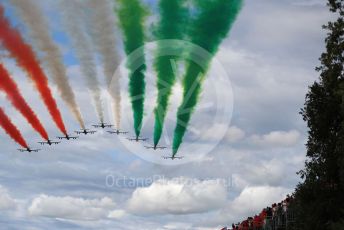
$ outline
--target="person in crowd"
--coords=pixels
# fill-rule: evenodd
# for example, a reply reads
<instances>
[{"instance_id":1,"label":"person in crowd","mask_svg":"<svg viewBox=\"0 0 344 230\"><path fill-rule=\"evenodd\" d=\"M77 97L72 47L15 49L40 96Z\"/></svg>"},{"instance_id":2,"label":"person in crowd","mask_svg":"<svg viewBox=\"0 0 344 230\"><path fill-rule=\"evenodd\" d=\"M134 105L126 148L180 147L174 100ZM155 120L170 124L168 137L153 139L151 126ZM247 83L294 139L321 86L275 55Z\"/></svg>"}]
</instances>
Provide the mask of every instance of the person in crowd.
<instances>
[{"instance_id":1,"label":"person in crowd","mask_svg":"<svg viewBox=\"0 0 344 230\"><path fill-rule=\"evenodd\" d=\"M267 213L267 217L271 218L273 216L272 212L272 208L270 207L265 208L268 209L266 211Z\"/></svg>"},{"instance_id":2,"label":"person in crowd","mask_svg":"<svg viewBox=\"0 0 344 230\"><path fill-rule=\"evenodd\" d=\"M272 205L272 217L275 217L277 213L277 204L275 203L273 204Z\"/></svg>"},{"instance_id":3,"label":"person in crowd","mask_svg":"<svg viewBox=\"0 0 344 230\"><path fill-rule=\"evenodd\" d=\"M252 217L248 217L247 221L248 219L248 226L250 230L253 226L253 218Z\"/></svg>"},{"instance_id":4,"label":"person in crowd","mask_svg":"<svg viewBox=\"0 0 344 230\"><path fill-rule=\"evenodd\" d=\"M267 210L268 209L264 208L259 215L259 217L262 221L263 223L265 219L266 219L267 215Z\"/></svg>"},{"instance_id":5,"label":"person in crowd","mask_svg":"<svg viewBox=\"0 0 344 230\"><path fill-rule=\"evenodd\" d=\"M284 213L288 212L287 211L287 209L288 203L286 198L282 203L283 214Z\"/></svg>"},{"instance_id":6,"label":"person in crowd","mask_svg":"<svg viewBox=\"0 0 344 230\"><path fill-rule=\"evenodd\" d=\"M244 220L242 223L242 230L248 230L249 226L249 224L248 220Z\"/></svg>"},{"instance_id":7,"label":"person in crowd","mask_svg":"<svg viewBox=\"0 0 344 230\"><path fill-rule=\"evenodd\" d=\"M262 220L261 215L255 215L253 219L253 229L255 230L262 229L263 227L263 218Z\"/></svg>"},{"instance_id":8,"label":"person in crowd","mask_svg":"<svg viewBox=\"0 0 344 230\"><path fill-rule=\"evenodd\" d=\"M277 213L276 211L277 217L277 225L280 226L282 225L282 211L283 213L282 203L278 203L277 206Z\"/></svg>"}]
</instances>

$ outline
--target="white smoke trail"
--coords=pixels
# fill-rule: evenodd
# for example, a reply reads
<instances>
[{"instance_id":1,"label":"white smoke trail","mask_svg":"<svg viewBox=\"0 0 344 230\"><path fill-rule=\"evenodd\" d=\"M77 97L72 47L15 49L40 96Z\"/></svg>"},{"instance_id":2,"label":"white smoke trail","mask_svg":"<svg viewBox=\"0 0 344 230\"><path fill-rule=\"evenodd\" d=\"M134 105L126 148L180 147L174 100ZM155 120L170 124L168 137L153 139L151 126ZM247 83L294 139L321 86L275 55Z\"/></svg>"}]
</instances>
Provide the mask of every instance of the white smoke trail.
<instances>
[{"instance_id":1,"label":"white smoke trail","mask_svg":"<svg viewBox=\"0 0 344 230\"><path fill-rule=\"evenodd\" d=\"M102 123L104 119L102 103L101 98L101 92L98 80L97 79L96 67L93 53L91 47L92 44L88 35L85 31L85 23L82 19L84 18L83 14L85 13L81 3L76 0L62 0L60 6L62 10L63 14L63 19L64 25L74 48L76 53L77 58L79 59L80 65L81 70L86 79L87 85L92 94L96 110L99 118Z\"/></svg>"},{"instance_id":2,"label":"white smoke trail","mask_svg":"<svg viewBox=\"0 0 344 230\"><path fill-rule=\"evenodd\" d=\"M35 46L37 48L45 54L42 60L46 65L51 75L53 80L57 87L60 95L69 108L76 119L79 123L82 128L84 128L84 122L78 106L77 105L73 91L69 83L65 67L62 62L62 56L58 47L53 41L51 36L48 31L49 31L48 23L41 10L34 0L11 0L11 3L16 7L16 11L26 24L28 27L30 35Z\"/></svg>"},{"instance_id":3,"label":"white smoke trail","mask_svg":"<svg viewBox=\"0 0 344 230\"><path fill-rule=\"evenodd\" d=\"M98 53L99 53L102 60L104 70L104 74L106 78L106 82L108 89L109 93L112 98L114 106L114 111L117 128L120 128L120 122L121 100L119 76L115 76L113 75L120 62L119 52L117 49L117 36L115 30L115 19L112 6L108 0L103 0L99 1L95 0L88 0L87 3L88 6L92 11L91 17L89 18L90 26L89 25L90 30L89 31L93 40Z\"/></svg>"}]
</instances>

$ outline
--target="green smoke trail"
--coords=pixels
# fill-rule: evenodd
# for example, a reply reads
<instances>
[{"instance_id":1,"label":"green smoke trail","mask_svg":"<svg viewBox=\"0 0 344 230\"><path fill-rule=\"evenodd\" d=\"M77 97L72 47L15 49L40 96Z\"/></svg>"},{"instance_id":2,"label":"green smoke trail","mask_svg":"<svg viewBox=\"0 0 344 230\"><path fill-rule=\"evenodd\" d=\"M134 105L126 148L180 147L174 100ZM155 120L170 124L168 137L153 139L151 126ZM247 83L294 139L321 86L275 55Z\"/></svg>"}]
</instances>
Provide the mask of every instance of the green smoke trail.
<instances>
[{"instance_id":1,"label":"green smoke trail","mask_svg":"<svg viewBox=\"0 0 344 230\"><path fill-rule=\"evenodd\" d=\"M233 24L241 8L243 1L241 0L211 0L207 1L201 0L195 0L196 6L199 11L195 20L193 23L191 33L190 31L191 42L203 48L209 52L213 58L222 40L225 38ZM184 89L183 94L183 101L177 112L177 123L174 132L173 147L173 156L175 156L181 144L193 111L197 103L201 88L202 80L204 79L205 73L209 67L211 61L211 57L206 60L202 60L204 65L202 67L192 61L187 68L183 82Z\"/></svg>"},{"instance_id":2,"label":"green smoke trail","mask_svg":"<svg viewBox=\"0 0 344 230\"><path fill-rule=\"evenodd\" d=\"M136 136L140 135L144 110L145 79L145 74L146 67L144 55L144 50L140 49L140 54L136 53L139 58L140 59L130 60L130 54L135 50L144 45L144 23L147 13L146 9L142 5L139 0L117 0L118 5L116 9L119 21L120 26L123 34L124 40L124 47L125 51L128 56L127 65L128 70L129 68L129 91L133 112L134 124L134 128ZM138 63L142 64L138 67L136 66L137 62Z\"/></svg>"},{"instance_id":3,"label":"green smoke trail","mask_svg":"<svg viewBox=\"0 0 344 230\"><path fill-rule=\"evenodd\" d=\"M158 43L158 48L154 65L157 75L157 83L158 95L155 109L154 111L155 115L154 138L154 145L156 146L160 140L163 128L163 125L167 110L169 98L176 78L171 61L177 60L178 56L168 55L163 55L164 47ZM157 40L170 39L183 39L185 32L185 25L188 19L187 9L184 6L186 0L160 0L159 5L160 15L160 19L156 33ZM182 47L175 47L179 45L175 43L175 46L170 48L182 50Z\"/></svg>"}]
</instances>

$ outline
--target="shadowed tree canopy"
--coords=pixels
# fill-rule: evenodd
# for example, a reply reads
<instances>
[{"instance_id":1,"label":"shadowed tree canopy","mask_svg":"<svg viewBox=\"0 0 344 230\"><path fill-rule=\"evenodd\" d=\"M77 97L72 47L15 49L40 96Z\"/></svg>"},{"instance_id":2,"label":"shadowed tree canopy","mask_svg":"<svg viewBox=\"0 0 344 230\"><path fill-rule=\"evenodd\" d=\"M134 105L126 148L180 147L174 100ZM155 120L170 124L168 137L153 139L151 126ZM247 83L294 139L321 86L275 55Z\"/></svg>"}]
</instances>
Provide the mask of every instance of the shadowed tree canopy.
<instances>
[{"instance_id":1,"label":"shadowed tree canopy","mask_svg":"<svg viewBox=\"0 0 344 230\"><path fill-rule=\"evenodd\" d=\"M298 229L309 230L333 230L344 229L344 223L343 219L344 215L344 72L343 68L344 62L344 22L343 18L344 12L344 0L328 0L328 5L330 9L338 18L322 27L328 31L325 41L326 45L326 51L320 56L321 65L315 69L320 73L320 79L311 85L307 94L304 108L300 111L304 120L308 126L307 157L305 168L298 173L304 181L297 186L295 193L296 209L296 214Z\"/></svg>"}]
</instances>

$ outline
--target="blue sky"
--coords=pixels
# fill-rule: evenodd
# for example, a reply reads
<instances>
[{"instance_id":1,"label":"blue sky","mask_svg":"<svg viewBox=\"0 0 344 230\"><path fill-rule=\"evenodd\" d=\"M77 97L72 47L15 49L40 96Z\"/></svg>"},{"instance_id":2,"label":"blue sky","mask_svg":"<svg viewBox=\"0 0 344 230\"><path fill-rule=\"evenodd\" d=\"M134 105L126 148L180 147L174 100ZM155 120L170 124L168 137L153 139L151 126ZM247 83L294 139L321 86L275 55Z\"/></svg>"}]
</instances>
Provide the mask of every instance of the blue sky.
<instances>
[{"instance_id":1,"label":"blue sky","mask_svg":"<svg viewBox=\"0 0 344 230\"><path fill-rule=\"evenodd\" d=\"M247 0L229 36L223 42L215 58L225 70L230 80L233 96L233 114L230 125L213 124L211 120L214 112L210 109L200 110L194 113L192 124L200 129L203 134L195 144L195 149L216 145L215 150L196 158L198 151L192 152L186 147L182 150L186 159L196 159L185 164L164 165L159 156L129 142L122 137L112 136L100 131L93 136L84 137L72 142L65 142L51 148L44 147L42 152L31 154L23 154L16 151L17 145L0 131L1 144L0 157L0 225L6 229L138 229L195 229L199 230L216 228L236 222L259 211L264 207L283 198L287 193L291 193L299 180L296 172L303 167L307 129L299 113L304 101L308 86L319 77L314 69L319 63L318 58L324 49L325 32L320 27L332 18L322 0L285 0L281 1L261 0ZM36 1L44 12L50 26L50 32L63 53L64 63L87 126L98 121L76 57L67 33L61 22L61 14L57 1ZM52 137L59 135L46 110L25 74L11 59L2 57L1 61L9 69L24 95L35 110ZM4 95L0 94L1 105L21 129L26 139L35 147L39 137L6 100ZM154 74L147 78L147 94L145 123L143 134L152 137L152 119L150 115L155 101ZM131 131L131 112L127 92L127 78L122 76L121 83L123 128ZM0 0L5 6L8 17L20 29L28 43L32 41L25 23L15 13L15 9L8 0ZM216 86L216 69L212 68L208 75L203 90L201 106L217 99L211 87ZM50 81L50 85L61 110L67 128L71 131L80 128L59 96L55 85ZM178 105L181 89L179 82L175 88L175 96L171 103L171 117ZM106 90L102 94L107 122L112 120L111 108L107 102ZM97 55L98 78L105 90L102 64ZM190 130L183 146L191 146L194 135ZM123 62L125 58L123 53L119 30L117 30L120 52ZM175 123L169 120L166 125L168 134L173 128ZM149 7L156 9L157 1L146 1ZM221 100L216 102L217 109L227 107ZM148 26L156 20L156 16L150 16ZM216 135L225 130L224 136Z\"/></svg>"}]
</instances>

